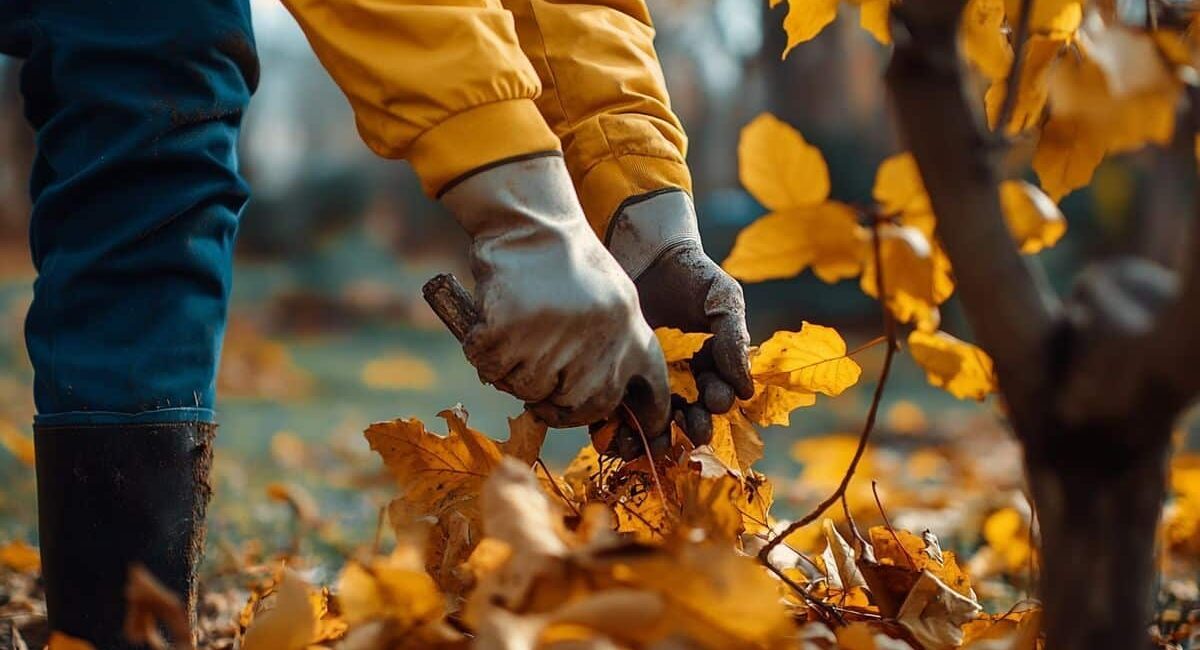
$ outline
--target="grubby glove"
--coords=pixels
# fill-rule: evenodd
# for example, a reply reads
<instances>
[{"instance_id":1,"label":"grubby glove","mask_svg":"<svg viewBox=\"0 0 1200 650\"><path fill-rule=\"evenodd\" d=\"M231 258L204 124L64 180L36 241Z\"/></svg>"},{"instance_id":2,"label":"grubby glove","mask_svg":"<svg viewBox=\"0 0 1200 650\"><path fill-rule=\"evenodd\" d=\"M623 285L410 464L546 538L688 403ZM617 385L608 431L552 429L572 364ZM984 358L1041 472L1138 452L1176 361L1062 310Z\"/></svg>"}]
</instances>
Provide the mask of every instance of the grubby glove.
<instances>
[{"instance_id":1,"label":"grubby glove","mask_svg":"<svg viewBox=\"0 0 1200 650\"><path fill-rule=\"evenodd\" d=\"M752 398L754 390L749 370L748 352L749 338L745 317L745 302L740 285L703 251L691 197L683 190L668 190L627 204L614 218L607 236L608 248L622 267L635 282L646 319L652 327L675 327L687 332L707 332L714 335L691 362L700 393L698 403L680 406L686 432L696 443L707 443L712 435L711 413L726 413L733 406L735 397Z\"/></svg>"},{"instance_id":2,"label":"grubby glove","mask_svg":"<svg viewBox=\"0 0 1200 650\"><path fill-rule=\"evenodd\" d=\"M472 238L470 256L481 320L464 339L465 355L477 369L481 379L525 401L538 417L554 427L580 426L608 417L624 400L648 437L667 430L670 402L665 363L658 341L642 316L635 286L588 226L562 157L547 156L502 164L471 175L446 191L441 200Z\"/></svg>"}]
</instances>

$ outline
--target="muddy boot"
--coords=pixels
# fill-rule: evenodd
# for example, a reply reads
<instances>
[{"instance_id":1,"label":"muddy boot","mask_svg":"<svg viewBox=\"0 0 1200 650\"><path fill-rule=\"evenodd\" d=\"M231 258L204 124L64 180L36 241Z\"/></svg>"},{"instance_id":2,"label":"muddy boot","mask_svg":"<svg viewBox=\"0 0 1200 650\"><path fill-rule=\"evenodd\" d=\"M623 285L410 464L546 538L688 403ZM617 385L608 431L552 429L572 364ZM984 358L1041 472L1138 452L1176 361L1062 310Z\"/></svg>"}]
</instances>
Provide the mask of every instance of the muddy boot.
<instances>
[{"instance_id":1,"label":"muddy boot","mask_svg":"<svg viewBox=\"0 0 1200 650\"><path fill-rule=\"evenodd\" d=\"M89 641L99 650L135 648L124 640L122 629L126 609L124 591L128 567L133 563L143 564L160 582L186 600L194 623L195 569L204 547L204 519L211 491L209 480L215 424L190 422L122 425L35 426L40 544L50 629Z\"/></svg>"}]
</instances>

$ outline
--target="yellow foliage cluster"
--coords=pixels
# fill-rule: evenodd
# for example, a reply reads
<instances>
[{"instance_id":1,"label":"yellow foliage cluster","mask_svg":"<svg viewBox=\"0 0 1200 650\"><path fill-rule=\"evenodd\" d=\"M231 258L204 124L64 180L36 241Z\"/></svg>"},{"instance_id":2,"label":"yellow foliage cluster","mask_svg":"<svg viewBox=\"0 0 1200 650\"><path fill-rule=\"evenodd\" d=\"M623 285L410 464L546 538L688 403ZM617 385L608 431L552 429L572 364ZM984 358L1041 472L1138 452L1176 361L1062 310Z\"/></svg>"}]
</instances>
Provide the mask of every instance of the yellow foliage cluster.
<instances>
[{"instance_id":1,"label":"yellow foliage cluster","mask_svg":"<svg viewBox=\"0 0 1200 650\"><path fill-rule=\"evenodd\" d=\"M743 229L723 266L734 277L749 282L793 277L809 268L826 283L858 276L864 293L879 298L878 277L884 278L884 302L896 320L916 326L909 340L914 359L926 369L930 382L961 398L982 399L996 388L991 360L981 349L937 330L940 320L938 307L953 294L954 284L950 264L935 236L936 219L914 158L905 152L889 158L879 165L872 194L876 204L867 210L829 199L829 173L823 156L798 131L769 114L761 115L744 128L739 146L739 173L746 189L771 212ZM1055 244L1065 232L1067 222L1053 201L1034 185L1021 181L1006 181L998 187L1010 232L1021 251L1032 254ZM807 324L800 334L813 327L806 341L790 349L807 351L808 363L845 356L845 346L835 332ZM762 388L772 406L810 406L812 398L782 392L768 385ZM787 423L787 416L752 408L746 413L758 424ZM774 340L789 333L779 333L758 349L757 354L772 353ZM756 380L765 376L766 363L753 357ZM818 337L837 337L825 347L818 346ZM825 362L822 371L837 374L837 369ZM879 238L877 251L871 240L876 233ZM841 391L808 390L834 395ZM843 364L842 368L849 376L852 367Z\"/></svg>"}]
</instances>

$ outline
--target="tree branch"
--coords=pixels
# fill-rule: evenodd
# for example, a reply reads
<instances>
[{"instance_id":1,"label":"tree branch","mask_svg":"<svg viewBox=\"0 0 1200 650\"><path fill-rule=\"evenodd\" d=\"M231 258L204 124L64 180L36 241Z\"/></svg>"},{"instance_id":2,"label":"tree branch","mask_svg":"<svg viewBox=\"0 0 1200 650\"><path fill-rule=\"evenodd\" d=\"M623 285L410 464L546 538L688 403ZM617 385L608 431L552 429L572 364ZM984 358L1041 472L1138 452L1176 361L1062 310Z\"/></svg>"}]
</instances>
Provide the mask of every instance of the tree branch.
<instances>
[{"instance_id":1,"label":"tree branch","mask_svg":"<svg viewBox=\"0 0 1200 650\"><path fill-rule=\"evenodd\" d=\"M1012 243L1001 207L997 175L992 162L987 133L968 99L957 47L958 22L966 0L907 0L893 8L893 30L896 46L886 77L901 135L916 159L937 219L937 234L952 263L962 303L979 343L995 360L1000 381L1016 420L1034 412L1038 394L1048 381L1046 355L1062 309L1039 269L1025 261Z\"/></svg>"},{"instance_id":2,"label":"tree branch","mask_svg":"<svg viewBox=\"0 0 1200 650\"><path fill-rule=\"evenodd\" d=\"M1200 304L1200 193L1195 195L1188 243L1183 267L1180 271L1182 286L1178 299L1162 321L1152 341L1158 344L1153 366L1180 405L1190 401L1200 390ZM1188 102L1187 121L1176 128L1188 128L1193 135L1191 141L1200 136L1200 86L1186 83L1185 90ZM1200 192L1196 156L1193 152L1186 156L1180 156L1188 179L1196 188L1193 192Z\"/></svg>"}]
</instances>

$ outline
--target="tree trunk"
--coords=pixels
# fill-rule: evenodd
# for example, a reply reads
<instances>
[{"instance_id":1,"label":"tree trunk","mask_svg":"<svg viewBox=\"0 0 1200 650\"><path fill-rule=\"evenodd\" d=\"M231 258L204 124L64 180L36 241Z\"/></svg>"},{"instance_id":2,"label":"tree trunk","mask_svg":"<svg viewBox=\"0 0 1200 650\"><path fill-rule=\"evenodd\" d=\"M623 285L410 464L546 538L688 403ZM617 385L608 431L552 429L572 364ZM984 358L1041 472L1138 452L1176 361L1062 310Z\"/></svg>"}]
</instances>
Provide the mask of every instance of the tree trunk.
<instances>
[{"instance_id":1,"label":"tree trunk","mask_svg":"<svg viewBox=\"0 0 1200 650\"><path fill-rule=\"evenodd\" d=\"M1157 526L1165 490L1167 445L1155 442L1169 440L1170 421L1148 429L1144 422L1138 435L1121 437L1146 441L1147 448L1114 451L1102 442L1110 438L1099 431L1084 430L1080 436L1042 436L1079 441L1076 445L1059 447L1060 453L1027 453L1027 475L1035 500L1041 533L1040 593L1045 609L1047 648L1055 650L1137 650L1151 647L1146 630L1151 620L1156 581L1155 548Z\"/></svg>"}]
</instances>

